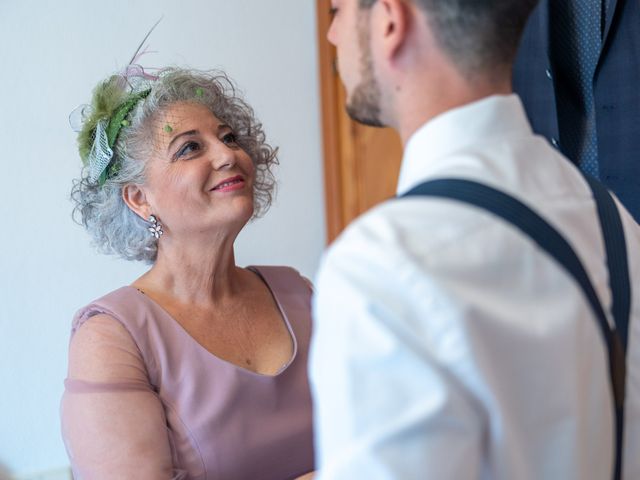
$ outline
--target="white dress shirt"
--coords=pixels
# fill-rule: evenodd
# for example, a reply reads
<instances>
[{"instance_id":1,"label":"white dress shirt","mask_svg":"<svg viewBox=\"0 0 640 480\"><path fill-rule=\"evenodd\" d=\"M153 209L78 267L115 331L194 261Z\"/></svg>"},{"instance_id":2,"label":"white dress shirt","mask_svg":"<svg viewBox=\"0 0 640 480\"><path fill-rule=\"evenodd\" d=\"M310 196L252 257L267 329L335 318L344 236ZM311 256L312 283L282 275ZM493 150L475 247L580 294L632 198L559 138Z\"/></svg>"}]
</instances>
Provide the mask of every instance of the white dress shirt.
<instances>
[{"instance_id":1,"label":"white dress shirt","mask_svg":"<svg viewBox=\"0 0 640 480\"><path fill-rule=\"evenodd\" d=\"M610 480L614 462L614 415L605 344L596 320L578 285L557 263L514 227L477 208L450 200L414 197L382 203L353 223L326 253L318 275L310 372L315 404L318 479L391 479ZM503 190L529 205L565 236L584 264L604 306L608 311L611 299L600 228L590 190L578 170L530 128L518 96L494 96L442 114L421 127L407 143L397 191L400 195L426 180L447 177L473 179ZM625 479L640 480L640 287L633 291L627 375ZM640 284L640 232L628 213L620 208L626 233L632 287Z\"/></svg>"}]
</instances>

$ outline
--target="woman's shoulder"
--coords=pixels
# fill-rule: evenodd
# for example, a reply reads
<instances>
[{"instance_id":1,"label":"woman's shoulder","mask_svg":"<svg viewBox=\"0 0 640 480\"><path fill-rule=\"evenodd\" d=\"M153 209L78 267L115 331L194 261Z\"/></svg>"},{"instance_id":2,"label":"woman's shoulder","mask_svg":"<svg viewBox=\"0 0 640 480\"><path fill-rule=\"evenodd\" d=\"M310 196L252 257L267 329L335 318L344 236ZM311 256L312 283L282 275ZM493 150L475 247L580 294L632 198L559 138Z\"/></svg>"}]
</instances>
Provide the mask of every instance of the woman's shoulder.
<instances>
[{"instance_id":1,"label":"woman's shoulder","mask_svg":"<svg viewBox=\"0 0 640 480\"><path fill-rule=\"evenodd\" d=\"M312 291L311 283L294 268L283 266L252 266L247 268L260 276L267 285L280 309L294 331L296 336L304 345L308 345L312 321L311 312Z\"/></svg>"},{"instance_id":2,"label":"woman's shoulder","mask_svg":"<svg viewBox=\"0 0 640 480\"><path fill-rule=\"evenodd\" d=\"M253 266L247 266L247 269L257 273L263 280L270 287L272 291L280 293L294 293L306 295L311 295L313 291L312 283L295 268L287 266L277 266L269 265Z\"/></svg>"},{"instance_id":3,"label":"woman's shoulder","mask_svg":"<svg viewBox=\"0 0 640 480\"><path fill-rule=\"evenodd\" d=\"M136 316L134 314L145 308L144 302L139 298L142 294L133 287L129 286L125 286L115 290L92 301L81 308L74 315L72 326L72 334L89 319L96 316L108 317L117 322L122 323L126 328L126 320Z\"/></svg>"},{"instance_id":4,"label":"woman's shoulder","mask_svg":"<svg viewBox=\"0 0 640 480\"><path fill-rule=\"evenodd\" d=\"M142 362L138 348L128 329L120 322L108 314L99 313L88 318L74 329L69 345L69 362L68 381L81 380L95 382L111 382L126 376L136 375L136 371Z\"/></svg>"}]
</instances>

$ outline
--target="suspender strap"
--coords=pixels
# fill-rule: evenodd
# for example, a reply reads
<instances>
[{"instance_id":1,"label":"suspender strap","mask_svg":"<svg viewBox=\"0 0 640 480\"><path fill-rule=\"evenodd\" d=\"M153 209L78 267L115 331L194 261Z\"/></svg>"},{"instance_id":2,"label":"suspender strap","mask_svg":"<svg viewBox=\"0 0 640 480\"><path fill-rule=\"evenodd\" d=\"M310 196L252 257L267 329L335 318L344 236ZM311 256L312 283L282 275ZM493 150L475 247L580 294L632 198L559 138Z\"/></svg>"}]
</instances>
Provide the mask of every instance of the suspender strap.
<instances>
[{"instance_id":1,"label":"suspender strap","mask_svg":"<svg viewBox=\"0 0 640 480\"><path fill-rule=\"evenodd\" d=\"M600 182L589 176L585 175L595 199L603 235L609 272L609 282L611 291L613 295L611 311L625 352L626 351L630 313L631 293L626 242L619 212L613 199L607 190Z\"/></svg>"},{"instance_id":2,"label":"suspender strap","mask_svg":"<svg viewBox=\"0 0 640 480\"><path fill-rule=\"evenodd\" d=\"M570 274L579 285L594 314L608 351L609 368L616 411L616 468L614 479L620 480L622 447L622 435L625 376L625 359L624 348L615 327L610 326L601 303L583 265L573 249L561 234L540 216L520 201L500 191L486 185L472 181L459 179L440 179L426 182L414 188L402 196L430 196L460 201L483 209L499 217L517 228L532 240ZM626 248L622 253L625 257L623 262L619 257L620 237L624 238L619 217L615 219L607 202L600 203L603 197L601 188L593 182L592 188L598 205L599 214L605 213L605 217L600 219L605 239L608 263L614 262L619 267L626 264ZM610 271L611 286L625 285L621 275L615 279ZM620 314L624 314L625 302L616 299ZM618 291L613 289L612 293L615 299ZM609 245L610 240L617 237L616 241ZM608 193L604 190L607 197L613 203ZM618 213L614 203L612 208Z\"/></svg>"},{"instance_id":3,"label":"suspender strap","mask_svg":"<svg viewBox=\"0 0 640 480\"><path fill-rule=\"evenodd\" d=\"M626 357L626 349L628 341L628 332L630 313L631 292L629 274L626 243L620 215L614 200L605 187L598 181L588 175L584 175L592 191L596 204L605 246L609 275L609 283L612 294L612 304L611 311L619 336L619 346L622 350L622 356ZM616 405L616 442L617 440L615 478L620 480L622 473L622 455L624 436L624 398L623 405Z\"/></svg>"}]
</instances>

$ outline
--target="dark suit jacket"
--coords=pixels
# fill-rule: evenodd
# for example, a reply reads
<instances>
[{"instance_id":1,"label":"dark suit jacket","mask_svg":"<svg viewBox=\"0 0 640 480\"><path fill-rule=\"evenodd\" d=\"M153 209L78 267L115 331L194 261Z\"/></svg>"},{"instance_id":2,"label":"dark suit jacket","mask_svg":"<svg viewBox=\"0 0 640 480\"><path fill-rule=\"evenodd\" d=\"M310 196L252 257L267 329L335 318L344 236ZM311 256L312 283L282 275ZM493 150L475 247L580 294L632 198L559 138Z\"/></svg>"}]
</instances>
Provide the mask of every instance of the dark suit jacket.
<instances>
[{"instance_id":1,"label":"dark suit jacket","mask_svg":"<svg viewBox=\"0 0 640 480\"><path fill-rule=\"evenodd\" d=\"M596 113L598 145L598 158L601 181L613 191L636 219L640 223L640 0L609 0L602 51L594 80L594 93ZM514 69L514 90L521 96L534 130L548 138L551 143L560 148L554 89L554 73L549 57L549 2L562 0L542 0L527 23Z\"/></svg>"}]
</instances>

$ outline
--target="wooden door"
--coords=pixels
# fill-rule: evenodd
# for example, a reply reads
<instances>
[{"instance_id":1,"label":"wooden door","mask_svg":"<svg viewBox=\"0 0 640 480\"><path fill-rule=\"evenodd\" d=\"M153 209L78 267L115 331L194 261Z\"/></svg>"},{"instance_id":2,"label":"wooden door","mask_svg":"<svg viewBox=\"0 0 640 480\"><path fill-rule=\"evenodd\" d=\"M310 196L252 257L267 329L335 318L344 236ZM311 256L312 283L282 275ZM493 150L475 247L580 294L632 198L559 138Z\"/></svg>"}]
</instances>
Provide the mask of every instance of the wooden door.
<instances>
[{"instance_id":1,"label":"wooden door","mask_svg":"<svg viewBox=\"0 0 640 480\"><path fill-rule=\"evenodd\" d=\"M379 202L392 197L395 193L402 152L399 136L392 130L367 127L352 121L345 112L345 93L337 73L335 48L327 42L326 35L330 22L330 0L317 0L321 97L323 120L322 124L325 184L325 199L328 243L332 241L352 220Z\"/></svg>"}]
</instances>

